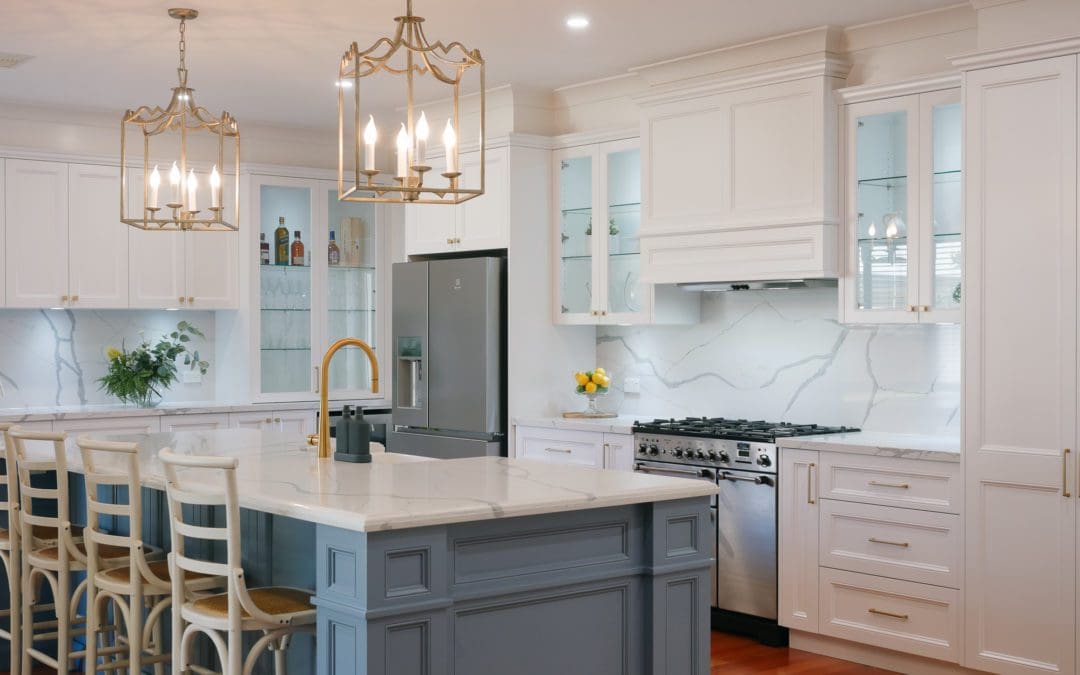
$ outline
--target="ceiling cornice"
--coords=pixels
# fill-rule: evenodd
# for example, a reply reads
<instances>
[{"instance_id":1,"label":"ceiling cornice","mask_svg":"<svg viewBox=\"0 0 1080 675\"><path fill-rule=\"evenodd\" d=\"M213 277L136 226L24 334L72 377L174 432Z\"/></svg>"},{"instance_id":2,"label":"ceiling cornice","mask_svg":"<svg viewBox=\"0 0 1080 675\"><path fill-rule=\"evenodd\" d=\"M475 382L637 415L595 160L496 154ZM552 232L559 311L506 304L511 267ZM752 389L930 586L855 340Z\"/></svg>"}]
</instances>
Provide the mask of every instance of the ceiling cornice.
<instances>
[{"instance_id":1,"label":"ceiling cornice","mask_svg":"<svg viewBox=\"0 0 1080 675\"><path fill-rule=\"evenodd\" d=\"M839 102L846 104L913 94L917 94L961 87L961 76L959 72L946 72L933 75L914 78L885 83L862 85L838 89L834 92Z\"/></svg>"},{"instance_id":2,"label":"ceiling cornice","mask_svg":"<svg viewBox=\"0 0 1080 675\"><path fill-rule=\"evenodd\" d=\"M1080 53L1080 36L1058 39L1054 39L1020 45L1008 46L954 57L951 62L961 71L992 67L1027 61L1056 57Z\"/></svg>"}]
</instances>

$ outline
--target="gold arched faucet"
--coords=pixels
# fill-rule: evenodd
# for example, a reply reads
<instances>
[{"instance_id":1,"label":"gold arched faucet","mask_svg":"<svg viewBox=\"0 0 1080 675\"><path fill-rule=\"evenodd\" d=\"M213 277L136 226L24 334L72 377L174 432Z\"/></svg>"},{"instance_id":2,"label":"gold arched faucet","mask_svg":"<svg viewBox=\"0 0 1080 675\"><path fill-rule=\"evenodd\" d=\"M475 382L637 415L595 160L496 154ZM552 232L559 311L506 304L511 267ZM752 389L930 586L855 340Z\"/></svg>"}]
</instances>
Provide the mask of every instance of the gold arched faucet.
<instances>
[{"instance_id":1,"label":"gold arched faucet","mask_svg":"<svg viewBox=\"0 0 1080 675\"><path fill-rule=\"evenodd\" d=\"M372 348L365 342L356 338L344 338L338 340L331 345L323 357L319 375L320 410L318 435L309 437L309 443L313 445L318 444L318 458L329 458L331 454L330 449L329 419L328 408L328 382L329 366L333 356L341 349L348 346L358 347L366 353L371 366L371 393L379 393L379 371L377 358Z\"/></svg>"}]
</instances>

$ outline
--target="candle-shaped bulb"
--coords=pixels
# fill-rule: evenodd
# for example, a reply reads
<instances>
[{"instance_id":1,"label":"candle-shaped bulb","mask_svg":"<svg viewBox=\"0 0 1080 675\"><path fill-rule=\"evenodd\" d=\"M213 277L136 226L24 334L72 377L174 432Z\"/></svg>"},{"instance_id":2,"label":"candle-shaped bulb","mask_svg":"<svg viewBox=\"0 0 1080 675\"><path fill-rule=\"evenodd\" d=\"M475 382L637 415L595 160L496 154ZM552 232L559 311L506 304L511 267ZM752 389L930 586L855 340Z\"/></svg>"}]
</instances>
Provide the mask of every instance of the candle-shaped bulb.
<instances>
[{"instance_id":1,"label":"candle-shaped bulb","mask_svg":"<svg viewBox=\"0 0 1080 675\"><path fill-rule=\"evenodd\" d=\"M410 142L410 137L404 123L402 123L396 139L397 151L397 176L403 178L408 175L408 158Z\"/></svg>"},{"instance_id":2,"label":"candle-shaped bulb","mask_svg":"<svg viewBox=\"0 0 1080 675\"><path fill-rule=\"evenodd\" d=\"M448 118L443 134L443 141L445 150L447 173L455 173L458 171L457 166L457 152L456 148L457 142L457 137L451 121Z\"/></svg>"},{"instance_id":3,"label":"candle-shaped bulb","mask_svg":"<svg viewBox=\"0 0 1080 675\"><path fill-rule=\"evenodd\" d=\"M187 190L188 198L186 207L188 211L193 212L198 211L197 202L197 198L198 180L192 168L189 172L187 179Z\"/></svg>"},{"instance_id":4,"label":"candle-shaped bulb","mask_svg":"<svg viewBox=\"0 0 1080 675\"><path fill-rule=\"evenodd\" d=\"M416 137L416 146L414 158L414 164L420 166L425 165L427 141L429 136L429 126L426 118L426 114L422 111L415 129Z\"/></svg>"},{"instance_id":5,"label":"candle-shaped bulb","mask_svg":"<svg viewBox=\"0 0 1080 675\"><path fill-rule=\"evenodd\" d=\"M147 202L146 207L154 209L158 208L158 202L159 190L161 183L161 175L156 164L149 177L148 183L149 187L149 194L147 198Z\"/></svg>"},{"instance_id":6,"label":"candle-shaped bulb","mask_svg":"<svg viewBox=\"0 0 1080 675\"><path fill-rule=\"evenodd\" d=\"M212 169L209 179L209 182L211 190L211 204L213 208L220 208L221 204L221 177L215 164Z\"/></svg>"},{"instance_id":7,"label":"candle-shaped bulb","mask_svg":"<svg viewBox=\"0 0 1080 675\"><path fill-rule=\"evenodd\" d=\"M898 228L894 220L887 225L886 230L886 238L893 238L897 237L898 233Z\"/></svg>"},{"instance_id":8,"label":"candle-shaped bulb","mask_svg":"<svg viewBox=\"0 0 1080 675\"><path fill-rule=\"evenodd\" d=\"M872 220L868 227L867 233L869 237L873 238L876 237L876 225Z\"/></svg>"},{"instance_id":9,"label":"candle-shaped bulb","mask_svg":"<svg viewBox=\"0 0 1080 675\"><path fill-rule=\"evenodd\" d=\"M369 121L365 127L363 138L365 144L373 146L377 140L377 129L373 119L373 115L369 115Z\"/></svg>"},{"instance_id":10,"label":"candle-shaped bulb","mask_svg":"<svg viewBox=\"0 0 1080 675\"><path fill-rule=\"evenodd\" d=\"M180 170L174 160L169 176L171 192L170 197L170 204L173 208L181 204L182 199L181 194L181 180L182 176Z\"/></svg>"},{"instance_id":11,"label":"candle-shaped bulb","mask_svg":"<svg viewBox=\"0 0 1080 675\"><path fill-rule=\"evenodd\" d=\"M375 167L375 146L378 136L376 127L374 122L373 115L369 115L369 121L366 126L363 134L363 138L365 146L365 154L364 169L368 171L373 171Z\"/></svg>"}]
</instances>

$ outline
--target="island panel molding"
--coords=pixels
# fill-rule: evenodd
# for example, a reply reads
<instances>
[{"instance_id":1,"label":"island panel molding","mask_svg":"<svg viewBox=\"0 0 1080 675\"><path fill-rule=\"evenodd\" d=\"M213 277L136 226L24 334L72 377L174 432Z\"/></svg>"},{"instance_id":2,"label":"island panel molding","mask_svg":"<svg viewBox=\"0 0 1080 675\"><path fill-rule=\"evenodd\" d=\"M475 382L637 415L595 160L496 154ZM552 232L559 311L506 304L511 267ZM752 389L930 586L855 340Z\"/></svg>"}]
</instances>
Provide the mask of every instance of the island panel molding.
<instances>
[{"instance_id":1,"label":"island panel molding","mask_svg":"<svg viewBox=\"0 0 1080 675\"><path fill-rule=\"evenodd\" d=\"M316 529L318 633L318 673L365 673L372 675L430 675L443 673L547 675L556 672L623 673L708 673L708 571L711 554L708 498L698 498L392 531L357 532L320 524ZM670 631L667 626L684 626L684 630Z\"/></svg>"}]
</instances>

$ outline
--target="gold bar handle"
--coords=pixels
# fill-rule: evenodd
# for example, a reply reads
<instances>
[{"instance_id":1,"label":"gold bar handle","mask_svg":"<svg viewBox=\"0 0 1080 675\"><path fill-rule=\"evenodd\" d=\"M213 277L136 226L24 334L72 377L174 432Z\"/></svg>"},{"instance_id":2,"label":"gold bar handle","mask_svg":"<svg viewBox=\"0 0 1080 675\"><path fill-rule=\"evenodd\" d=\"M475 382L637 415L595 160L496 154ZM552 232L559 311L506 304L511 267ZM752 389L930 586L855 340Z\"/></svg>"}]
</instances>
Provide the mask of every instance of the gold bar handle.
<instances>
[{"instance_id":1,"label":"gold bar handle","mask_svg":"<svg viewBox=\"0 0 1080 675\"><path fill-rule=\"evenodd\" d=\"M867 485L878 487L885 487L903 489L909 489L910 485L907 483L891 483L878 481L874 480L870 480Z\"/></svg>"},{"instance_id":2,"label":"gold bar handle","mask_svg":"<svg viewBox=\"0 0 1080 675\"><path fill-rule=\"evenodd\" d=\"M1068 460L1071 449L1065 447L1062 457L1062 487L1063 497L1070 498L1071 494L1068 489L1067 472L1068 474Z\"/></svg>"},{"instance_id":3,"label":"gold bar handle","mask_svg":"<svg viewBox=\"0 0 1080 675\"><path fill-rule=\"evenodd\" d=\"M890 612L873 608L869 608L868 612L872 614L884 616L899 619L905 621L909 619L909 615Z\"/></svg>"},{"instance_id":4,"label":"gold bar handle","mask_svg":"<svg viewBox=\"0 0 1080 675\"><path fill-rule=\"evenodd\" d=\"M560 448L546 447L545 450L549 452L562 453L567 454L571 454L572 451L570 449Z\"/></svg>"},{"instance_id":5,"label":"gold bar handle","mask_svg":"<svg viewBox=\"0 0 1080 675\"><path fill-rule=\"evenodd\" d=\"M816 503L813 497L813 475L815 466L815 463L809 463L807 474L808 478L807 483L807 503L812 505Z\"/></svg>"},{"instance_id":6,"label":"gold bar handle","mask_svg":"<svg viewBox=\"0 0 1080 675\"><path fill-rule=\"evenodd\" d=\"M872 543L882 544L906 548L907 548L911 545L907 542L898 542L886 540L879 539L874 537L871 537L867 540Z\"/></svg>"}]
</instances>

